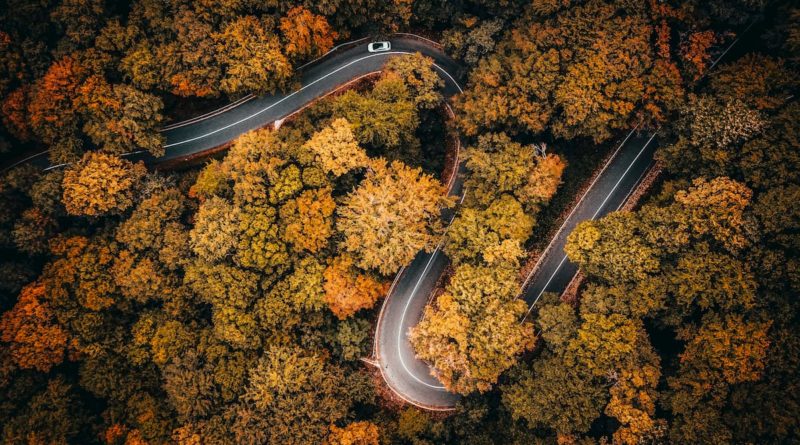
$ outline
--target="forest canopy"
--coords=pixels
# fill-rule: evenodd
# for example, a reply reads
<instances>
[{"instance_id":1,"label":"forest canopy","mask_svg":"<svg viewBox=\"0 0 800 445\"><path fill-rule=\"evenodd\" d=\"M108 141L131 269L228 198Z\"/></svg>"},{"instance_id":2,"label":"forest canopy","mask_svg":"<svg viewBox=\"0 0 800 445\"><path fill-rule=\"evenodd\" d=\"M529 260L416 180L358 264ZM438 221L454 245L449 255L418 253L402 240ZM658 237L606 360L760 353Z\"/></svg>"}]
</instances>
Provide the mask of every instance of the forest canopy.
<instances>
[{"instance_id":1,"label":"forest canopy","mask_svg":"<svg viewBox=\"0 0 800 445\"><path fill-rule=\"evenodd\" d=\"M779 0L505 0L199 1L178 0L0 0L0 444L288 444L360 445L505 444L783 444L800 442L800 307L800 209L799 6ZM184 162L158 163L167 150L163 127L256 97L287 94L300 88L306 67L336 59L336 46L353 39L392 40L402 33L452 63L458 95L431 58L419 53L389 56L378 71L328 92L275 124L241 134L225 145ZM452 412L436 413L400 401L371 363L380 308L395 279L422 252L438 252L447 260L417 324L405 333L418 358L430 364L432 376L459 398ZM618 145L629 132L655 136L655 165L629 206L581 223L567 236L563 253L581 271L567 294L544 293L533 307L519 297L523 284L549 241ZM45 152L49 169L22 160Z\"/></svg>"}]
</instances>

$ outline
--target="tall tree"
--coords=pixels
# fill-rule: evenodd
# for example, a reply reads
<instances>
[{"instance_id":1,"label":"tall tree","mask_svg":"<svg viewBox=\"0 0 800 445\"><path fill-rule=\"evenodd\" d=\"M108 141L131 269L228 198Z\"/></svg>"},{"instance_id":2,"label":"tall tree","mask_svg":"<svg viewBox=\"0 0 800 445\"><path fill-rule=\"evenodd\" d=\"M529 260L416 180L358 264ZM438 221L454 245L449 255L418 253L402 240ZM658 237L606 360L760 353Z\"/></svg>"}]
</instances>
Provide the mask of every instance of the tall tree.
<instances>
[{"instance_id":1,"label":"tall tree","mask_svg":"<svg viewBox=\"0 0 800 445\"><path fill-rule=\"evenodd\" d=\"M423 249L432 250L443 230L440 214L441 209L449 204L444 187L435 179L417 169L409 167L398 161L388 164L382 160L376 160L372 165L363 181L353 192L346 196L337 210L338 218L335 226L344 236L341 247L355 256L357 266L367 269L373 268L384 274L390 274L412 261L417 252Z\"/></svg>"},{"instance_id":2,"label":"tall tree","mask_svg":"<svg viewBox=\"0 0 800 445\"><path fill-rule=\"evenodd\" d=\"M605 399L603 388L580 370L565 363L561 357L550 354L546 354L534 362L532 371L522 371L515 381L502 387L502 400L514 419L523 419L532 427L542 426L551 428L560 433L579 433L588 431L592 422L602 411Z\"/></svg>"},{"instance_id":3,"label":"tall tree","mask_svg":"<svg viewBox=\"0 0 800 445\"><path fill-rule=\"evenodd\" d=\"M515 246L520 247L529 237L534 225L534 219L525 214L519 202L511 195L503 194L484 210L472 208L465 208L454 220L448 229L444 248L449 258L457 264L468 262L489 264L493 263L498 249L511 249ZM515 260L518 258L511 258L501 255L499 260Z\"/></svg>"},{"instance_id":4,"label":"tall tree","mask_svg":"<svg viewBox=\"0 0 800 445\"><path fill-rule=\"evenodd\" d=\"M297 198L288 201L280 208L280 220L284 226L283 237L287 242L291 243L297 252L306 251L313 253L317 252L326 246L333 230L333 214L336 206L329 188L303 191Z\"/></svg>"},{"instance_id":5,"label":"tall tree","mask_svg":"<svg viewBox=\"0 0 800 445\"><path fill-rule=\"evenodd\" d=\"M362 309L370 309L378 299L388 291L388 283L382 282L368 274L360 273L353 267L353 259L347 255L340 255L332 260L324 272L325 282L324 281L325 299L334 315L341 319L347 318Z\"/></svg>"},{"instance_id":6,"label":"tall tree","mask_svg":"<svg viewBox=\"0 0 800 445\"><path fill-rule=\"evenodd\" d=\"M154 21L159 20L158 26L163 26L165 35L175 36L152 49L155 58L149 54L147 46L140 47L144 52L137 54L136 64L132 67L134 72L141 72L146 78L151 70L157 70L165 85L174 94L180 96L215 97L219 95L223 72L220 64L225 62L225 57L235 56L235 53L228 56L223 51L220 61L217 56L219 51L214 38L214 26L190 8L184 6L172 11L146 11L145 14L152 14L148 19ZM148 66L154 58L160 63L155 66ZM147 8L156 7L155 5L147 4ZM156 24L151 22L151 26Z\"/></svg>"},{"instance_id":7,"label":"tall tree","mask_svg":"<svg viewBox=\"0 0 800 445\"><path fill-rule=\"evenodd\" d=\"M215 261L223 258L233 250L239 238L239 216L240 210L221 198L214 197L204 202L200 207L197 214L195 225L190 234L191 246L195 253L202 259L209 261Z\"/></svg>"},{"instance_id":8,"label":"tall tree","mask_svg":"<svg viewBox=\"0 0 800 445\"><path fill-rule=\"evenodd\" d=\"M366 144L381 148L396 149L404 145L409 145L416 141L414 135L419 122L419 115L404 83L398 76L389 76L378 82L370 94L362 95L350 90L335 99L331 106L333 115L343 117L349 122L358 141L362 144Z\"/></svg>"},{"instance_id":9,"label":"tall tree","mask_svg":"<svg viewBox=\"0 0 800 445\"><path fill-rule=\"evenodd\" d=\"M301 60L312 57L318 57L324 54L331 48L338 35L330 26L324 16L317 15L302 6L296 6L289 10L285 17L281 17L279 27L286 42L285 47L285 54L294 60Z\"/></svg>"},{"instance_id":10,"label":"tall tree","mask_svg":"<svg viewBox=\"0 0 800 445\"><path fill-rule=\"evenodd\" d=\"M435 70L433 66L433 60L418 53L414 54L401 56L390 59L385 66L385 70L392 74L399 76L402 81L406 84L410 95L417 107L427 109L435 108L442 103L443 97L439 89L444 86L444 82Z\"/></svg>"},{"instance_id":11,"label":"tall tree","mask_svg":"<svg viewBox=\"0 0 800 445\"><path fill-rule=\"evenodd\" d=\"M35 392L32 397L21 406L18 412L6 419L2 428L2 438L10 443L68 443L79 440L89 433L91 419L77 389L61 376L56 376L40 389Z\"/></svg>"},{"instance_id":12,"label":"tall tree","mask_svg":"<svg viewBox=\"0 0 800 445\"><path fill-rule=\"evenodd\" d=\"M261 434L265 443L303 444L310 443L321 443L328 434L329 425L344 418L350 407L350 396L345 393L343 369L327 362L318 355L293 348L271 347L249 374L249 384L241 402L230 410L233 423L231 430L235 437L246 437L256 433Z\"/></svg>"},{"instance_id":13,"label":"tall tree","mask_svg":"<svg viewBox=\"0 0 800 445\"><path fill-rule=\"evenodd\" d=\"M74 58L70 56L65 56L52 64L45 75L34 85L28 107L29 119L31 128L36 135L47 143L52 143L71 136L76 132L78 124L78 115L73 103L78 93L78 89L83 79L86 75L86 69Z\"/></svg>"},{"instance_id":14,"label":"tall tree","mask_svg":"<svg viewBox=\"0 0 800 445\"><path fill-rule=\"evenodd\" d=\"M483 267L464 265L457 268L445 292L438 297L434 305L428 306L420 323L411 330L410 338L418 357L433 363L436 375L449 390L466 395L475 391L487 392L497 380L501 373L514 365L519 354L534 347L535 337L530 323L519 323L528 308L522 300L515 299L518 289L513 265L507 263L505 266Z\"/></svg>"},{"instance_id":15,"label":"tall tree","mask_svg":"<svg viewBox=\"0 0 800 445\"><path fill-rule=\"evenodd\" d=\"M350 423L344 427L340 428L331 424L331 433L324 444L329 445L379 445L380 431L376 424L366 421L359 421Z\"/></svg>"},{"instance_id":16,"label":"tall tree","mask_svg":"<svg viewBox=\"0 0 800 445\"><path fill-rule=\"evenodd\" d=\"M332 121L329 126L315 133L304 145L316 155L316 161L323 170L335 176L340 176L351 170L367 166L368 158L364 150L359 147L349 123L346 119L339 118Z\"/></svg>"},{"instance_id":17,"label":"tall tree","mask_svg":"<svg viewBox=\"0 0 800 445\"><path fill-rule=\"evenodd\" d=\"M719 410L724 406L731 385L758 380L762 374L769 345L767 334L769 323L745 321L741 316L729 316L722 319L708 318L699 329L687 329L680 332L682 338L689 340L686 350L680 355L681 365L677 375L668 381L670 386L669 405L676 418L670 431L670 437L676 441L730 441L732 434L729 427L725 425Z\"/></svg>"},{"instance_id":18,"label":"tall tree","mask_svg":"<svg viewBox=\"0 0 800 445\"><path fill-rule=\"evenodd\" d=\"M92 76L80 87L77 102L87 115L87 121L83 128L84 132L104 151L115 154L123 154L145 149L155 156L162 156L164 139L158 132L162 119L161 111L163 107L162 101L157 97L124 84L110 85L103 79L98 76Z\"/></svg>"},{"instance_id":19,"label":"tall tree","mask_svg":"<svg viewBox=\"0 0 800 445\"><path fill-rule=\"evenodd\" d=\"M63 180L63 201L68 213L75 215L97 216L109 213L119 213L126 210L133 205L138 183L147 171L142 162L136 164L115 156L97 152L87 152L78 163L66 170Z\"/></svg>"},{"instance_id":20,"label":"tall tree","mask_svg":"<svg viewBox=\"0 0 800 445\"><path fill-rule=\"evenodd\" d=\"M240 94L246 92L253 92L257 94L266 94L287 87L292 74L292 68L289 60L281 51L282 46L280 40L273 32L272 23L253 16L242 16L226 25L222 32L215 35L219 46L219 58L226 67L220 86L223 91L230 94Z\"/></svg>"},{"instance_id":21,"label":"tall tree","mask_svg":"<svg viewBox=\"0 0 800 445\"><path fill-rule=\"evenodd\" d=\"M24 369L34 369L44 372L49 372L52 367L62 363L67 354L69 338L67 333L55 319L53 311L47 301L45 283L32 283L22 290L14 307L9 311L3 314L0 320L0 340L8 344L12 358L17 366Z\"/></svg>"}]
</instances>

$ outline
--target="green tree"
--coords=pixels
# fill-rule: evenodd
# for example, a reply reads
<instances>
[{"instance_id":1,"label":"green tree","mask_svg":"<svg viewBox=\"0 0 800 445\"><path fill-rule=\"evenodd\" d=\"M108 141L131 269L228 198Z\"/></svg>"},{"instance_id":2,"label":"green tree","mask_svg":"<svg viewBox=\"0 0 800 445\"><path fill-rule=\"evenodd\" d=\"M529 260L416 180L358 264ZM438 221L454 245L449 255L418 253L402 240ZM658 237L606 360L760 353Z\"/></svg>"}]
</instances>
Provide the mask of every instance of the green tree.
<instances>
[{"instance_id":1,"label":"green tree","mask_svg":"<svg viewBox=\"0 0 800 445\"><path fill-rule=\"evenodd\" d=\"M244 310L250 307L259 294L259 275L247 270L223 264L211 264L200 262L196 262L186 267L184 280L197 295L205 302L215 307L232 307Z\"/></svg>"},{"instance_id":2,"label":"green tree","mask_svg":"<svg viewBox=\"0 0 800 445\"><path fill-rule=\"evenodd\" d=\"M263 333L265 343L274 344L285 344L296 340L295 335L300 335L300 331L313 336L308 330L312 327L319 327L321 322L321 310L325 305L323 285L325 266L315 259L308 257L296 262L294 270L272 286L263 298L258 299L255 305L255 314ZM261 284L265 286L269 284L266 280Z\"/></svg>"},{"instance_id":3,"label":"green tree","mask_svg":"<svg viewBox=\"0 0 800 445\"><path fill-rule=\"evenodd\" d=\"M620 212L611 214L600 220L582 222L570 233L565 250L571 261L576 262L586 273L603 278L613 283L643 281L651 274L657 273L660 269L659 251L637 236L635 215Z\"/></svg>"},{"instance_id":4,"label":"green tree","mask_svg":"<svg viewBox=\"0 0 800 445\"><path fill-rule=\"evenodd\" d=\"M504 133L489 133L480 136L476 145L468 148L465 153L466 165L470 173L465 183L467 191L466 203L471 204L488 205L503 193L513 194L532 213L538 212L538 206L547 202L554 195L561 180L561 176L566 165L559 156L552 154L539 156L535 154L540 147L533 145L523 145L515 142Z\"/></svg>"},{"instance_id":5,"label":"green tree","mask_svg":"<svg viewBox=\"0 0 800 445\"><path fill-rule=\"evenodd\" d=\"M523 370L513 383L501 386L503 404L510 412L513 419L524 419L530 427L548 427L560 433L580 433L588 431L592 421L601 414L606 399L604 388L578 369L568 364L560 357L547 354L535 361L532 370Z\"/></svg>"},{"instance_id":6,"label":"green tree","mask_svg":"<svg viewBox=\"0 0 800 445\"><path fill-rule=\"evenodd\" d=\"M277 220L277 212L274 207L266 206L245 206L238 217L238 229L235 233L236 252L235 259L237 263L244 267L254 268L267 272L280 272L286 269L290 261L286 246L279 234L279 224Z\"/></svg>"},{"instance_id":7,"label":"green tree","mask_svg":"<svg viewBox=\"0 0 800 445\"><path fill-rule=\"evenodd\" d=\"M415 131L419 124L419 117L404 82L398 76L391 76L379 82L375 85L371 94L363 95L350 90L337 97L331 104L332 114L346 119L351 125L357 140L362 144L395 149L415 141L414 136Z\"/></svg>"},{"instance_id":8,"label":"green tree","mask_svg":"<svg viewBox=\"0 0 800 445\"><path fill-rule=\"evenodd\" d=\"M203 200L215 195L224 195L230 188L227 175L223 170L219 161L215 160L211 160L199 173L195 182L188 191L188 196L198 199Z\"/></svg>"},{"instance_id":9,"label":"green tree","mask_svg":"<svg viewBox=\"0 0 800 445\"><path fill-rule=\"evenodd\" d=\"M581 315L581 324L576 332L576 336L566 346L567 355L565 360L569 366L580 366L592 375L599 377L605 376L620 368L620 363L628 358L635 350L637 338L643 335L643 328L634 321L618 314L605 315L585 313Z\"/></svg>"},{"instance_id":10,"label":"green tree","mask_svg":"<svg viewBox=\"0 0 800 445\"><path fill-rule=\"evenodd\" d=\"M724 311L739 309L752 309L756 302L756 281L749 267L741 261L728 255L709 251L701 247L680 257L675 266L666 277L670 284L670 289L677 303L690 307L698 307L703 310Z\"/></svg>"},{"instance_id":11,"label":"green tree","mask_svg":"<svg viewBox=\"0 0 800 445\"><path fill-rule=\"evenodd\" d=\"M549 302L558 298L555 294L549 293L543 295L537 311L536 324L541 337L551 350L563 350L571 338L577 332L578 326L578 319L576 313L575 308L563 302Z\"/></svg>"},{"instance_id":12,"label":"green tree","mask_svg":"<svg viewBox=\"0 0 800 445\"><path fill-rule=\"evenodd\" d=\"M496 261L515 260L522 255L519 248L529 237L534 225L534 219L525 214L519 202L511 195L503 194L484 210L472 208L464 208L455 219L448 229L444 249L450 259L456 263L473 262L489 264ZM510 256L498 255L498 248L510 249L518 252Z\"/></svg>"},{"instance_id":13,"label":"green tree","mask_svg":"<svg viewBox=\"0 0 800 445\"><path fill-rule=\"evenodd\" d=\"M514 142L504 133L488 133L480 136L476 145L467 149L465 154L466 166L469 170L470 174L465 184L469 201L487 205L503 193L514 193L522 188L526 183L527 176L535 162L534 147L530 145L524 145Z\"/></svg>"}]
</instances>

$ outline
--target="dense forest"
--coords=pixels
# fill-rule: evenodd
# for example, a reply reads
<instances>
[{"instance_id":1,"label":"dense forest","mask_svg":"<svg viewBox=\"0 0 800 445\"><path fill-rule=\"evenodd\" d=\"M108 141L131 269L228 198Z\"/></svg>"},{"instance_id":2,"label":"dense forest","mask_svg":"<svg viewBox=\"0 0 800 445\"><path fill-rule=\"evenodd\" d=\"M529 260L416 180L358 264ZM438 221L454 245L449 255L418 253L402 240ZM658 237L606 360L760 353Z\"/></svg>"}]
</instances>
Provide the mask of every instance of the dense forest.
<instances>
[{"instance_id":1,"label":"dense forest","mask_svg":"<svg viewBox=\"0 0 800 445\"><path fill-rule=\"evenodd\" d=\"M329 0L288 2L244 0L0 0L0 444L327 444L775 444L800 443L800 110L795 94L800 84L800 6L789 0ZM284 122L241 135L227 147L181 165L132 161L130 152L164 155L162 127L253 94L260 96L297 89L303 68L342 42L366 36L379 41L394 32L413 32L437 41L462 68L464 92L448 100L434 62L420 53L393 57L376 73L313 103ZM636 206L581 224L569 235L565 254L582 269L580 286L570 299L547 292L532 311L518 296L529 265L580 189L590 180L620 137L630 131L658 132L657 175ZM377 314L396 274L422 250L432 251L440 243L450 263L410 340L418 357L428 362L446 389L463 396L451 412L431 412L397 400L370 362ZM465 194L461 200L447 195L453 148L461 145ZM15 162L46 150L51 169Z\"/></svg>"}]
</instances>

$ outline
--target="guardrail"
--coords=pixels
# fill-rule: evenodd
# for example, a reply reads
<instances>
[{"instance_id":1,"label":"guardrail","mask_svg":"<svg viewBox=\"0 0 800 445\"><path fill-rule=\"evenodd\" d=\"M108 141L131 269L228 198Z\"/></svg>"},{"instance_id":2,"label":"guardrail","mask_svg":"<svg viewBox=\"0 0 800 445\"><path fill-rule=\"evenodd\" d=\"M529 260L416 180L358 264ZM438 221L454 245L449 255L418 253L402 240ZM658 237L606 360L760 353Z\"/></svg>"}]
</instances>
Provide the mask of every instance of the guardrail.
<instances>
[{"instance_id":1,"label":"guardrail","mask_svg":"<svg viewBox=\"0 0 800 445\"><path fill-rule=\"evenodd\" d=\"M161 132L184 126L210 118L225 112L251 100L256 97L254 94L250 93L235 101L201 115L197 116L178 122L167 125L158 130Z\"/></svg>"},{"instance_id":2,"label":"guardrail","mask_svg":"<svg viewBox=\"0 0 800 445\"><path fill-rule=\"evenodd\" d=\"M242 105L255 98L256 96L252 94L247 95L221 107L198 116L182 121L169 124L163 127L159 131L161 132L200 122L221 114ZM298 71L311 67L334 54L345 51L353 47L366 42L374 38L374 36L366 36L361 38L339 44L324 54L298 67ZM0 174L27 162L46 156L50 152L47 150L27 157L0 169ZM394 33L390 36L395 36L422 41L439 49L443 48L441 44L425 37L409 33ZM63 166L68 164L59 164L59 165L47 167L45 170L51 169Z\"/></svg>"},{"instance_id":3,"label":"guardrail","mask_svg":"<svg viewBox=\"0 0 800 445\"><path fill-rule=\"evenodd\" d=\"M216 116L239 106L257 97L257 96L251 93L242 98L199 116L194 117L186 120L170 124L161 128L160 131L162 132L199 122ZM301 71L317 64L324 59L334 54L342 52L367 41L372 38L368 36L355 40L342 43L334 47L322 55L296 68L297 73Z\"/></svg>"},{"instance_id":4,"label":"guardrail","mask_svg":"<svg viewBox=\"0 0 800 445\"><path fill-rule=\"evenodd\" d=\"M415 34L399 32L391 33L392 36L400 36L408 38L425 42L435 47L440 50L443 50L443 45L438 42L422 36Z\"/></svg>"},{"instance_id":5,"label":"guardrail","mask_svg":"<svg viewBox=\"0 0 800 445\"><path fill-rule=\"evenodd\" d=\"M208 112L202 115L164 126L159 130L162 132L199 122L216 116L239 106L257 97L251 93L239 99L224 106ZM375 36L366 36L361 38L339 44L332 48L322 55L296 68L298 72L313 66L332 55L343 52L373 39ZM442 51L443 47L440 43L419 35L408 33L394 33L390 36L400 36L406 38L422 41Z\"/></svg>"}]
</instances>

